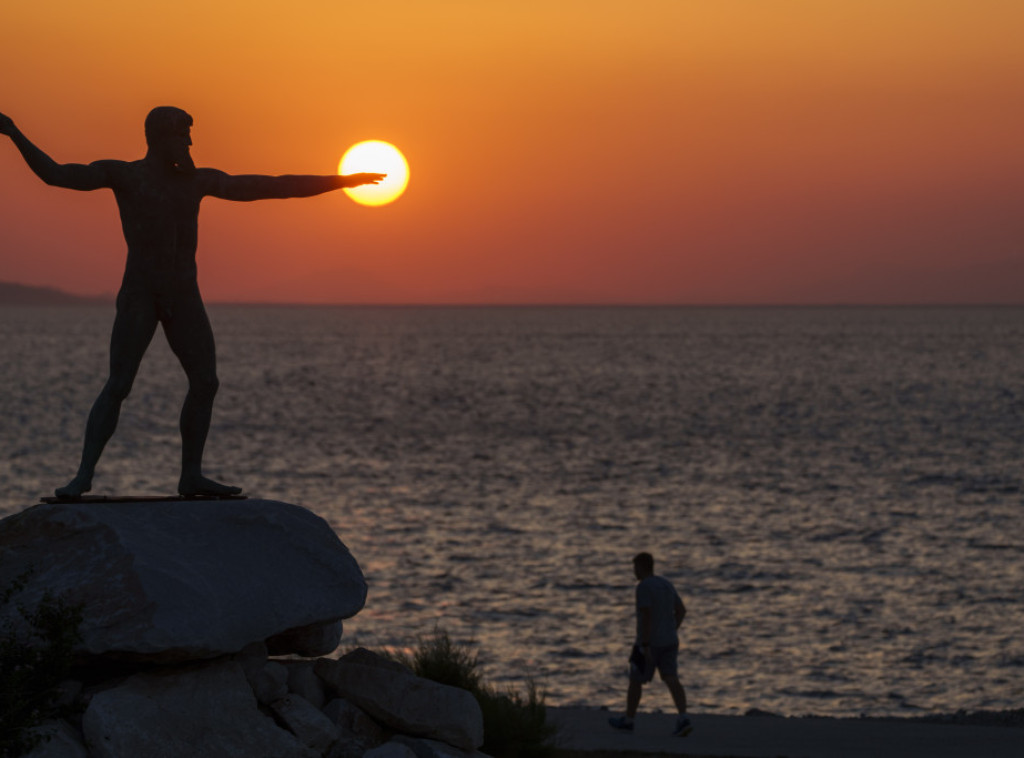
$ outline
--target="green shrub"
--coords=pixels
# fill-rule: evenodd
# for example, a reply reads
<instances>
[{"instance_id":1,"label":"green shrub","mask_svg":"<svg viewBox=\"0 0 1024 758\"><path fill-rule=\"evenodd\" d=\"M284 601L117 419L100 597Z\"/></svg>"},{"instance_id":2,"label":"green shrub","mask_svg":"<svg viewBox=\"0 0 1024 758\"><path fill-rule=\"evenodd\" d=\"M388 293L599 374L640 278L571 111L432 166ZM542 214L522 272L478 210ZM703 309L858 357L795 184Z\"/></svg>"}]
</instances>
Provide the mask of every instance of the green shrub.
<instances>
[{"instance_id":1,"label":"green shrub","mask_svg":"<svg viewBox=\"0 0 1024 758\"><path fill-rule=\"evenodd\" d=\"M481 751L496 758L549 758L553 753L552 740L557 729L547 719L543 693L539 692L533 682L529 682L525 696L508 687L504 692L483 683L479 670L478 655L467 648L453 643L446 632L438 629L431 638L421 642L411 655L394 654L390 656L412 669L416 675L439 683L466 689L474 695L480 705L484 724L485 739Z\"/></svg>"},{"instance_id":2,"label":"green shrub","mask_svg":"<svg viewBox=\"0 0 1024 758\"><path fill-rule=\"evenodd\" d=\"M28 752L44 738L37 734L30 731L48 718L63 715L53 702L57 686L66 678L71 667L74 645L81 639L78 628L82 618L81 607L72 606L46 592L35 609L29 610L18 604L15 609L25 623L21 626L10 620L0 632L0 758L12 758ZM25 587L29 573L25 572L0 594L0 608L10 605L15 594Z\"/></svg>"}]
</instances>

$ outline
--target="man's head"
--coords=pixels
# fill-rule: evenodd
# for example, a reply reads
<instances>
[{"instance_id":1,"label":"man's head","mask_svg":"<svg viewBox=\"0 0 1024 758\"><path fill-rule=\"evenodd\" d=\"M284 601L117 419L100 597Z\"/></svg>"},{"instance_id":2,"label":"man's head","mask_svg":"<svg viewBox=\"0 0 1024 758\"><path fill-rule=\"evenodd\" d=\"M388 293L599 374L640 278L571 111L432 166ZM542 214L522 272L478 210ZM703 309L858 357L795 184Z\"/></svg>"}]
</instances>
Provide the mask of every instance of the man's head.
<instances>
[{"instance_id":1,"label":"man's head","mask_svg":"<svg viewBox=\"0 0 1024 758\"><path fill-rule=\"evenodd\" d=\"M640 580L652 575L654 571L654 557L649 553L643 552L636 555L633 559L634 573L637 579Z\"/></svg>"},{"instance_id":2,"label":"man's head","mask_svg":"<svg viewBox=\"0 0 1024 758\"><path fill-rule=\"evenodd\" d=\"M186 112L178 108L167 106L159 106L150 111L145 120L145 135L150 155L166 161L183 171L190 171L195 169L189 151L189 146L192 145L190 131L194 119Z\"/></svg>"}]
</instances>

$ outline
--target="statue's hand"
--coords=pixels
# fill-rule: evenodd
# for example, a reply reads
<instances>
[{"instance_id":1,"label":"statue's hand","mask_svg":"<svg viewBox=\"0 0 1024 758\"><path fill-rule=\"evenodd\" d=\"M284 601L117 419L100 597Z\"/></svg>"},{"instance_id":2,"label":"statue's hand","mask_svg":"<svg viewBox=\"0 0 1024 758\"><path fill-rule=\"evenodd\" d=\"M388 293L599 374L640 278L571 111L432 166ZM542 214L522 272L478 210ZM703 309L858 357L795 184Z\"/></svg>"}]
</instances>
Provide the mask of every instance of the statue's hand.
<instances>
[{"instance_id":1,"label":"statue's hand","mask_svg":"<svg viewBox=\"0 0 1024 758\"><path fill-rule=\"evenodd\" d=\"M376 173L356 173L343 176L346 181L345 187L354 187L369 184L378 184L388 175Z\"/></svg>"},{"instance_id":2,"label":"statue's hand","mask_svg":"<svg viewBox=\"0 0 1024 758\"><path fill-rule=\"evenodd\" d=\"M0 134L4 134L9 136L13 134L15 130L14 122L9 117L2 113L0 113Z\"/></svg>"}]
</instances>

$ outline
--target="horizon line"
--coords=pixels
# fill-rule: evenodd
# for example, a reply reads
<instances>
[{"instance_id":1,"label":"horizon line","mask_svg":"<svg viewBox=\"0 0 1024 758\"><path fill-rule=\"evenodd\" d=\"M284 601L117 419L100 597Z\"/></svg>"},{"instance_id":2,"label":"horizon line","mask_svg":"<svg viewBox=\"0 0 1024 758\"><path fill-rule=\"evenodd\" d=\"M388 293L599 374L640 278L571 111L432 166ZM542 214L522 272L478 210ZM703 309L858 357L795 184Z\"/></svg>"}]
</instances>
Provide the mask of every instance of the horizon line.
<instances>
[{"instance_id":1,"label":"horizon line","mask_svg":"<svg viewBox=\"0 0 1024 758\"><path fill-rule=\"evenodd\" d=\"M214 300L206 300L206 305L213 306L267 307L380 308L977 308L982 307L1015 308L1024 307L1024 302L841 302L708 302L530 302L308 302L286 301Z\"/></svg>"},{"instance_id":2,"label":"horizon line","mask_svg":"<svg viewBox=\"0 0 1024 758\"><path fill-rule=\"evenodd\" d=\"M209 299L203 302L208 307L328 308L370 308L391 309L412 308L435 309L527 309L532 308L575 309L614 308L631 309L822 309L830 308L845 309L893 308L898 309L957 308L1024 308L1024 302L838 302L574 302L380 302L327 302L224 300ZM0 302L0 307L103 307L115 305L117 295L79 295L68 293L69 302L10 303Z\"/></svg>"},{"instance_id":3,"label":"horizon line","mask_svg":"<svg viewBox=\"0 0 1024 758\"><path fill-rule=\"evenodd\" d=\"M731 301L719 302L641 301L594 301L572 302L558 301L536 302L508 301L485 302L479 301L408 302L390 301L368 302L313 302L291 301L231 300L215 299L204 299L207 306L279 307L402 308L886 308L933 308L1024 307L1024 301L972 301L962 302L940 301L900 301L876 302L856 301L780 302L776 301L754 302ZM85 294L71 292L49 285L36 285L0 280L0 287L7 285L63 296L79 302L67 305L106 305L115 303L117 293ZM8 305L0 301L0 306Z\"/></svg>"}]
</instances>

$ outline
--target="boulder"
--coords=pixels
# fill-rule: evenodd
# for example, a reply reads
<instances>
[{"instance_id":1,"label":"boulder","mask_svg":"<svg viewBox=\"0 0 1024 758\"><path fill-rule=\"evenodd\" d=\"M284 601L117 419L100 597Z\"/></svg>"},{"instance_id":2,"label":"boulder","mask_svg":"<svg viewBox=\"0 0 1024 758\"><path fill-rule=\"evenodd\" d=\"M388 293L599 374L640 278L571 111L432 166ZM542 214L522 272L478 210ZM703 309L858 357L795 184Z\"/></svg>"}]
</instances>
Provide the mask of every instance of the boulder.
<instances>
[{"instance_id":1,"label":"boulder","mask_svg":"<svg viewBox=\"0 0 1024 758\"><path fill-rule=\"evenodd\" d=\"M386 742L389 736L385 729L358 707L341 698L336 698L327 703L322 712L339 728L340 739L329 754L330 758L361 758L365 752Z\"/></svg>"},{"instance_id":2,"label":"boulder","mask_svg":"<svg viewBox=\"0 0 1024 758\"><path fill-rule=\"evenodd\" d=\"M323 713L303 698L293 693L271 704L271 709L284 724L298 739L301 743L321 754L329 750L338 740L341 734L337 726Z\"/></svg>"},{"instance_id":3,"label":"boulder","mask_svg":"<svg viewBox=\"0 0 1024 758\"><path fill-rule=\"evenodd\" d=\"M267 646L262 642L256 642L247 646L231 658L240 664L250 682L260 673L268 661L268 653Z\"/></svg>"},{"instance_id":4,"label":"boulder","mask_svg":"<svg viewBox=\"0 0 1024 758\"><path fill-rule=\"evenodd\" d=\"M270 661L260 670L251 676L246 675L258 703L268 705L288 695L288 671L280 662Z\"/></svg>"},{"instance_id":5,"label":"boulder","mask_svg":"<svg viewBox=\"0 0 1024 758\"><path fill-rule=\"evenodd\" d=\"M387 657L363 647L358 647L349 651L337 659L341 662L381 667L411 675L415 674L410 668L396 660Z\"/></svg>"},{"instance_id":6,"label":"boulder","mask_svg":"<svg viewBox=\"0 0 1024 758\"><path fill-rule=\"evenodd\" d=\"M251 643L274 638L276 654L287 653L288 631L302 630L299 653L308 651L311 632L319 649L336 642L341 620L355 615L364 605L367 587L356 561L325 521L307 509L282 502L252 499L242 500L52 504L34 506L0 521L0 586L6 586L29 567L28 585L12 599L31 608L48 589L69 603L83 605L81 653L119 659L166 662L202 659L240 651Z\"/></svg>"},{"instance_id":7,"label":"boulder","mask_svg":"<svg viewBox=\"0 0 1024 758\"><path fill-rule=\"evenodd\" d=\"M334 694L351 702L391 729L412 736L432 738L472 752L483 744L483 722L481 710L474 696L466 690L437 683L386 667L326 659L319 659L314 670Z\"/></svg>"},{"instance_id":8,"label":"boulder","mask_svg":"<svg viewBox=\"0 0 1024 758\"><path fill-rule=\"evenodd\" d=\"M90 758L182 758L220 758L224 756L245 756L249 758L316 758L317 754L261 713L240 665L232 660L193 667L171 668L132 676L117 687L106 690L93 697L83 716L83 730Z\"/></svg>"},{"instance_id":9,"label":"boulder","mask_svg":"<svg viewBox=\"0 0 1024 758\"><path fill-rule=\"evenodd\" d=\"M314 672L313 661L304 661L288 660L282 662L287 670L287 686L289 692L299 695L318 709L322 709L326 702L325 690L323 682Z\"/></svg>"}]
</instances>

